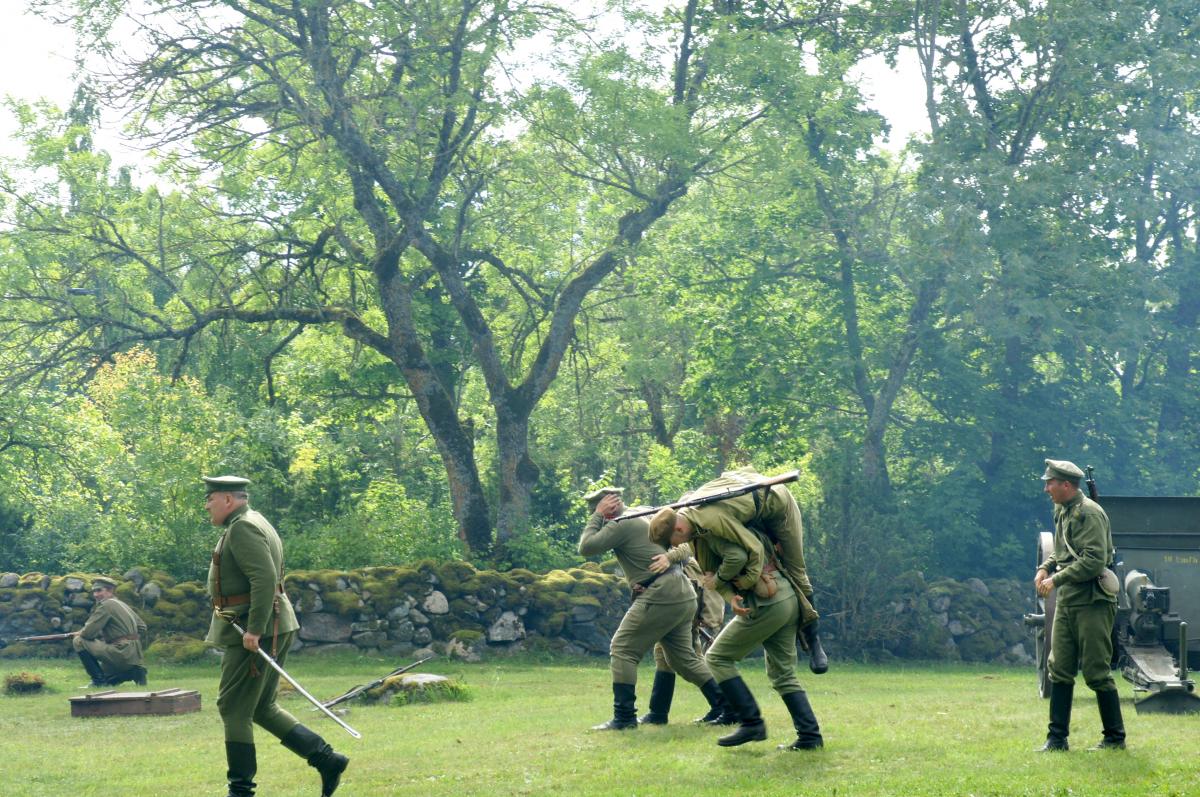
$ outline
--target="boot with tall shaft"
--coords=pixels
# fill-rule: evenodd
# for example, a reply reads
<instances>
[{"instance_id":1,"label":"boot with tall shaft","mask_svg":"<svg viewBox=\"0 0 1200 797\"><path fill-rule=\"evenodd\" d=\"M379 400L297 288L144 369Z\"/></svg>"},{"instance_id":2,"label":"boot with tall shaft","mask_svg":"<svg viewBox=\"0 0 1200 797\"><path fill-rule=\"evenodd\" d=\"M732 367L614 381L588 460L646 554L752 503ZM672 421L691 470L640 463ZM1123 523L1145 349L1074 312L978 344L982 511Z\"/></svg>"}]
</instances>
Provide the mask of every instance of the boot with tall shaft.
<instances>
[{"instance_id":1,"label":"boot with tall shaft","mask_svg":"<svg viewBox=\"0 0 1200 797\"><path fill-rule=\"evenodd\" d=\"M638 721L636 713L636 690L634 684L618 683L614 682L612 686L614 702L613 718L607 722L592 727L592 730L630 730L638 728Z\"/></svg>"},{"instance_id":2,"label":"boot with tall shaft","mask_svg":"<svg viewBox=\"0 0 1200 797\"><path fill-rule=\"evenodd\" d=\"M696 722L715 725L731 725L739 722L736 714L725 700L722 692L715 679L711 679L700 687L701 692L708 702L709 710L704 716L697 718Z\"/></svg>"},{"instance_id":3,"label":"boot with tall shaft","mask_svg":"<svg viewBox=\"0 0 1200 797\"><path fill-rule=\"evenodd\" d=\"M797 739L790 744L780 745L778 749L805 750L811 750L823 747L823 740L817 720L809 702L806 692L800 691L788 693L782 696L783 701L787 707L797 734Z\"/></svg>"},{"instance_id":4,"label":"boot with tall shaft","mask_svg":"<svg viewBox=\"0 0 1200 797\"><path fill-rule=\"evenodd\" d=\"M761 741L767 738L766 728L756 701L752 694L740 676L736 676L718 684L726 701L735 711L739 720L739 727L732 732L718 739L718 746L736 746L754 741Z\"/></svg>"},{"instance_id":5,"label":"boot with tall shaft","mask_svg":"<svg viewBox=\"0 0 1200 797\"><path fill-rule=\"evenodd\" d=\"M228 797L250 797L254 796L255 783L253 779L257 770L255 745L251 743L233 742L225 742L227 761Z\"/></svg>"},{"instance_id":6,"label":"boot with tall shaft","mask_svg":"<svg viewBox=\"0 0 1200 797\"><path fill-rule=\"evenodd\" d=\"M330 797L339 786L341 777L348 765L349 758L336 752L322 737L298 723L294 728L282 737L280 741L283 746L304 759L312 767L317 770L321 778L321 797Z\"/></svg>"},{"instance_id":7,"label":"boot with tall shaft","mask_svg":"<svg viewBox=\"0 0 1200 797\"><path fill-rule=\"evenodd\" d=\"M1110 750L1125 749L1125 732L1120 703L1120 696L1117 690L1112 690L1096 692L1096 697L1103 728L1103 736L1100 743L1088 749L1093 750Z\"/></svg>"},{"instance_id":8,"label":"boot with tall shaft","mask_svg":"<svg viewBox=\"0 0 1200 797\"><path fill-rule=\"evenodd\" d=\"M1047 739L1040 751L1044 752L1065 751L1069 749L1068 740L1074 683L1061 683L1052 681L1049 708L1049 719Z\"/></svg>"},{"instance_id":9,"label":"boot with tall shaft","mask_svg":"<svg viewBox=\"0 0 1200 797\"><path fill-rule=\"evenodd\" d=\"M656 670L649 700L649 711L637 720L642 724L664 725L668 723L669 712L672 704L676 681L676 673L668 671Z\"/></svg>"}]
</instances>

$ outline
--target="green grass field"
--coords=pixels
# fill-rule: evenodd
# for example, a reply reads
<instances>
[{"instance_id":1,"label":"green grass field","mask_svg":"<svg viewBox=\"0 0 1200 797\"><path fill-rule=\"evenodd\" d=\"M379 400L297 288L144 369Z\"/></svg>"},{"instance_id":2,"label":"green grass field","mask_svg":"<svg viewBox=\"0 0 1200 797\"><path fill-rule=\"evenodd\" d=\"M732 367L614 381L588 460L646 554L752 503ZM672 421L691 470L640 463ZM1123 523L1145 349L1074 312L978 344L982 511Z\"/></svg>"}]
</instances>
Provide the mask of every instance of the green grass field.
<instances>
[{"instance_id":1,"label":"green grass field","mask_svg":"<svg viewBox=\"0 0 1200 797\"><path fill-rule=\"evenodd\" d=\"M353 759L338 797L401 795L853 795L1200 795L1200 718L1135 714L1128 685L1121 683L1130 748L1126 753L1092 753L1083 749L1099 738L1099 719L1089 691L1077 693L1071 753L1046 756L1033 752L1044 736L1047 703L1036 697L1032 671L939 666L873 667L835 662L830 673L816 678L801 670L826 738L824 751L801 753L775 750L794 736L783 705L768 688L758 660L743 669L764 710L770 741L727 750L715 746L718 729L693 726L689 720L705 710L699 691L681 682L670 725L617 733L588 732L588 727L608 718L612 701L605 660L505 660L473 665L435 659L422 669L458 677L471 688L471 702L353 708L345 719L364 735L359 741L307 709L301 698L288 697L284 704ZM68 699L85 680L82 669L69 661L23 660L0 662L0 676L23 670L43 674L52 691L36 697L0 697L0 762L6 794L15 797L83 797L90 795L188 797L225 794L223 743L215 706L216 664L152 668L149 688L189 687L202 692L202 712L171 717L71 718ZM293 674L318 697L328 698L406 662L297 656L291 663ZM259 738L259 794L268 797L316 796L319 790L316 773L269 738ZM642 668L638 712L644 710L653 670Z\"/></svg>"}]
</instances>

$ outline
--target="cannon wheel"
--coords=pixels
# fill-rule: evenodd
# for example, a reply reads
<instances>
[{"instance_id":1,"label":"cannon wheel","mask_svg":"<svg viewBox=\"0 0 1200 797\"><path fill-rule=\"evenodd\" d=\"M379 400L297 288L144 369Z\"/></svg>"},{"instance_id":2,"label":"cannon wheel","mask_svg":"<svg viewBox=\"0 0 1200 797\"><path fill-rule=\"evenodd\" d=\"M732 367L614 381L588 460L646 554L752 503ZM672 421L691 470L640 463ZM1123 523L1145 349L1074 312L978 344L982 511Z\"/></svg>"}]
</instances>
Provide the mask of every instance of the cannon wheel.
<instances>
[{"instance_id":1,"label":"cannon wheel","mask_svg":"<svg viewBox=\"0 0 1200 797\"><path fill-rule=\"evenodd\" d=\"M1044 617L1043 625L1035 631L1035 656L1038 672L1038 683L1039 695L1043 698L1048 698L1050 693L1050 683L1048 661L1055 608L1056 592L1052 591L1044 598L1038 595L1035 590L1035 604ZM1041 532L1038 539L1035 568L1043 562L1054 551L1054 537L1051 532Z\"/></svg>"}]
</instances>

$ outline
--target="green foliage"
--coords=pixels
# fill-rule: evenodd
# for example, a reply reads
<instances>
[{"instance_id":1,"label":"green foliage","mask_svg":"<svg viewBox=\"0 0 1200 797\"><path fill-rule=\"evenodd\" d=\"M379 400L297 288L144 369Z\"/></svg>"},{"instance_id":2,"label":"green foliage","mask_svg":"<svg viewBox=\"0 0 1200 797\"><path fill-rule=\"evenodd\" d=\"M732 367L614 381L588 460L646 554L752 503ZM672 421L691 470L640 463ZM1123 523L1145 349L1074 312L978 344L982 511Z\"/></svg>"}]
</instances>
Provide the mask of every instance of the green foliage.
<instances>
[{"instance_id":1,"label":"green foliage","mask_svg":"<svg viewBox=\"0 0 1200 797\"><path fill-rule=\"evenodd\" d=\"M397 706L404 706L422 703L465 702L473 699L472 689L454 678L430 683L423 683L418 686L400 685L391 696L391 704Z\"/></svg>"},{"instance_id":2,"label":"green foliage","mask_svg":"<svg viewBox=\"0 0 1200 797\"><path fill-rule=\"evenodd\" d=\"M505 541L503 548L497 551L492 566L501 570L520 567L539 572L546 571L578 564L581 560L576 550L574 542L556 538L552 531L539 527L533 527L517 533Z\"/></svg>"},{"instance_id":3,"label":"green foliage","mask_svg":"<svg viewBox=\"0 0 1200 797\"><path fill-rule=\"evenodd\" d=\"M1096 465L1102 493L1194 494L1200 463L1198 184L1195 11L1187 2L1099 2L959 4L952 15L936 4L866 15L782 4L699 4L686 33L676 12L615 7L611 36L564 7L472 5L465 17L455 4L328 3L339 29L330 60L344 106L290 42L309 4L197 27L208 0L152 1L145 72L127 76L144 122L180 137L153 162L167 188L150 186L94 147L102 94L81 90L68 110L14 103L25 153L0 172L5 227L0 239L0 571L120 571L145 563L181 578L201 578L214 537L200 506L199 474L234 471L253 478L253 502L285 535L290 566L319 569L455 560L542 571L576 565L575 540L586 516L578 497L597 477L624 486L629 503L663 503L742 462L769 473L795 466L818 597L863 639L888 640L895 630L867 598L903 572L998 576L1026 570L1031 540L1050 515L1034 478L1045 455ZM882 148L883 123L856 76L871 59L916 51L938 56L908 77L925 83L930 130L901 153ZM66 7L101 56L122 9L107 0L78 0ZM504 90L495 80L528 40L545 41L538 81ZM182 52L172 24L203 42Z\"/></svg>"}]
</instances>

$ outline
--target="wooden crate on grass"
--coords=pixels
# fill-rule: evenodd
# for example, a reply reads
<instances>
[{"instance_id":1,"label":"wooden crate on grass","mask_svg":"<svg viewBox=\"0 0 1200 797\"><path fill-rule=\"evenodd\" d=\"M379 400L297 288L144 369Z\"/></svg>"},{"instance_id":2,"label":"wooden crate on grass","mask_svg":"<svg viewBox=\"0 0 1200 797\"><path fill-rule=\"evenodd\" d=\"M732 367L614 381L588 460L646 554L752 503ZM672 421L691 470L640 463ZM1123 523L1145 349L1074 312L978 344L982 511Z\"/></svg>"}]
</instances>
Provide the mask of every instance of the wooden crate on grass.
<instances>
[{"instance_id":1,"label":"wooden crate on grass","mask_svg":"<svg viewBox=\"0 0 1200 797\"><path fill-rule=\"evenodd\" d=\"M172 715L199 711L201 707L199 691L171 688L166 690L130 692L110 690L70 698L72 717L80 717L147 715Z\"/></svg>"}]
</instances>

